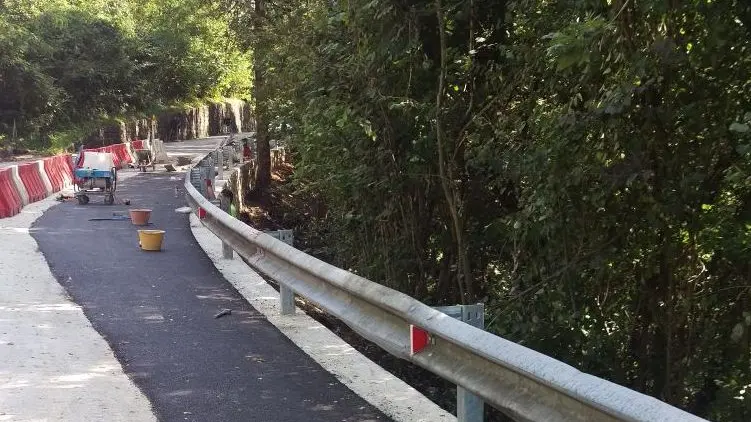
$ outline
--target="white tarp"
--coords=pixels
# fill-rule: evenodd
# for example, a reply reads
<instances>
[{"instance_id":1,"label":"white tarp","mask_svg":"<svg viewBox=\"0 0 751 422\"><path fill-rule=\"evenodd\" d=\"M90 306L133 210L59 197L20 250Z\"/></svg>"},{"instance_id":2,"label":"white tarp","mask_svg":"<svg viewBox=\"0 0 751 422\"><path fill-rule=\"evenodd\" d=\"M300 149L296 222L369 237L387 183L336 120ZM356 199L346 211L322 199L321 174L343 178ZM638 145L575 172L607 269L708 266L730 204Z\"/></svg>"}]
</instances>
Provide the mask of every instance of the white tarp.
<instances>
[{"instance_id":1,"label":"white tarp","mask_svg":"<svg viewBox=\"0 0 751 422\"><path fill-rule=\"evenodd\" d=\"M79 167L82 168L101 170L110 170L115 167L112 153L104 152L95 152L83 151L83 159Z\"/></svg>"}]
</instances>

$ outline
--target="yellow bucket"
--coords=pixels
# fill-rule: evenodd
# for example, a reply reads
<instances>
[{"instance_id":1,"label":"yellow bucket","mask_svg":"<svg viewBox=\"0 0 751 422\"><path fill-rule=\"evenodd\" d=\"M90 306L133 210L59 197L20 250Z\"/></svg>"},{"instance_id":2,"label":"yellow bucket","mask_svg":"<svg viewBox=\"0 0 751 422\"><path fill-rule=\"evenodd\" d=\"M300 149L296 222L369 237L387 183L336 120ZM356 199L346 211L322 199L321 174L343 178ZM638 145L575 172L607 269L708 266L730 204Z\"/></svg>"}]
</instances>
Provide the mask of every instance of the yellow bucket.
<instances>
[{"instance_id":1,"label":"yellow bucket","mask_svg":"<svg viewBox=\"0 0 751 422\"><path fill-rule=\"evenodd\" d=\"M166 231L160 230L138 230L139 240L139 244L142 249L148 251L160 251L162 246L163 238Z\"/></svg>"}]
</instances>

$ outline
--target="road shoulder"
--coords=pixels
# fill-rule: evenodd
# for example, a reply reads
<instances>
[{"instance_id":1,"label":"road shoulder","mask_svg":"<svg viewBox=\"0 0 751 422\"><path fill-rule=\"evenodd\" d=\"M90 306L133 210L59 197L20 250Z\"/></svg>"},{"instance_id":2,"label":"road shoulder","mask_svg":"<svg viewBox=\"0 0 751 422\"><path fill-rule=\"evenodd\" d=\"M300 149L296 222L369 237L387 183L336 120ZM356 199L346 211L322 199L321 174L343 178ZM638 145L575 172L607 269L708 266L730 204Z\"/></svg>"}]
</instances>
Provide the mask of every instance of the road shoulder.
<instances>
[{"instance_id":1,"label":"road shoulder","mask_svg":"<svg viewBox=\"0 0 751 422\"><path fill-rule=\"evenodd\" d=\"M80 307L68 298L63 288L54 277L36 242L30 234L31 225L48 209L56 204L53 196L44 200L28 205L16 216L0 220L0 340L0 420L26 421L39 420L72 421L155 421L149 401L128 377L106 342L94 329Z\"/></svg>"},{"instance_id":2,"label":"road shoulder","mask_svg":"<svg viewBox=\"0 0 751 422\"><path fill-rule=\"evenodd\" d=\"M321 324L298 310L295 316L281 316L279 312L279 294L268 283L237 257L232 260L223 259L221 242L215 235L202 225L195 215L191 213L190 224L193 235L217 268L222 274L256 310L260 312L287 337L319 364L355 393L387 415L397 421L456 421L455 417L438 406L420 393L361 354Z\"/></svg>"}]
</instances>

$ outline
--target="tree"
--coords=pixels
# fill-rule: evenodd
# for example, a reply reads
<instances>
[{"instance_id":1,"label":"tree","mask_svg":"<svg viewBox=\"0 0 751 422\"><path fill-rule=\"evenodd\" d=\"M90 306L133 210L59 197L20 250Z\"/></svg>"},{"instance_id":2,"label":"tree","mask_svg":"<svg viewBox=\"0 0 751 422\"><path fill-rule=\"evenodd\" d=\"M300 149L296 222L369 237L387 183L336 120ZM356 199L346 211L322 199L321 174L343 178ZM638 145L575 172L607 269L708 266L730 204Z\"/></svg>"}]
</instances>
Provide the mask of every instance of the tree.
<instances>
[{"instance_id":1,"label":"tree","mask_svg":"<svg viewBox=\"0 0 751 422\"><path fill-rule=\"evenodd\" d=\"M46 74L39 64L29 60L29 57L43 54L49 47L30 36L26 29L7 20L0 16L0 86L0 90L3 94L0 98L0 140L5 135L10 141L9 146L14 147L19 134L35 133L46 124L52 120L61 100L62 93L54 84L53 78Z\"/></svg>"},{"instance_id":2,"label":"tree","mask_svg":"<svg viewBox=\"0 0 751 422\"><path fill-rule=\"evenodd\" d=\"M241 1L237 0L217 0L231 18L231 25L240 45L253 51L253 80L252 99L254 106L254 117L256 121L256 140L258 160L253 188L260 193L265 192L271 182L271 158L270 141L271 137L281 135L271 127L286 127L280 103L286 103L286 99L280 91L288 87L285 79L287 75L285 67L288 63L281 63L276 60L288 61L289 56L278 54L289 45L278 42L278 30L288 22L288 17L296 11L305 10L305 7L297 8L289 3L264 0Z\"/></svg>"},{"instance_id":3,"label":"tree","mask_svg":"<svg viewBox=\"0 0 751 422\"><path fill-rule=\"evenodd\" d=\"M117 115L126 111L138 99L133 97L133 86L140 82L136 77L137 69L129 54L130 44L122 32L110 23L77 10L69 11L53 11L42 13L33 23L32 28L35 34L49 45L49 54L33 58L42 65L46 74L55 76L55 84L66 93L64 103L64 112L57 115L56 123L63 125L84 121L91 116L108 115Z\"/></svg>"},{"instance_id":4,"label":"tree","mask_svg":"<svg viewBox=\"0 0 751 422\"><path fill-rule=\"evenodd\" d=\"M254 24L252 28L256 35L256 42L253 49L255 54L253 63L254 85L255 114L257 130L256 135L257 154L258 162L255 177L255 187L258 191L262 192L268 188L271 182L271 166L269 128L269 117L267 90L265 79L266 67L266 47L263 42L269 38L269 34L265 33L268 17L265 0L253 0L255 16L253 20Z\"/></svg>"}]
</instances>

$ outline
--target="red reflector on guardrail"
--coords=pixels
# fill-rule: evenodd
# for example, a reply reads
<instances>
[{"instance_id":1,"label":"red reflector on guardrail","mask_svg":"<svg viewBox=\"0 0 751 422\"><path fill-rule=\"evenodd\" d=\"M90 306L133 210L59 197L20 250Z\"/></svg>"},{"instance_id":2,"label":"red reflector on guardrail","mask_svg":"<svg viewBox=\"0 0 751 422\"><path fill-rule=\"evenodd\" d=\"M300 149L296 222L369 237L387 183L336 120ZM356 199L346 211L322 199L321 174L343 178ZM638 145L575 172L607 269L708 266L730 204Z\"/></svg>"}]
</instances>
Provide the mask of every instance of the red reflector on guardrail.
<instances>
[{"instance_id":1,"label":"red reflector on guardrail","mask_svg":"<svg viewBox=\"0 0 751 422\"><path fill-rule=\"evenodd\" d=\"M431 340L430 336L428 332L420 328L410 324L410 351L411 355L415 355L423 350L430 344Z\"/></svg>"},{"instance_id":2,"label":"red reflector on guardrail","mask_svg":"<svg viewBox=\"0 0 751 422\"><path fill-rule=\"evenodd\" d=\"M207 193L206 197L211 200L212 199L216 199L216 198L212 181L212 179L206 179L206 191Z\"/></svg>"},{"instance_id":3,"label":"red reflector on guardrail","mask_svg":"<svg viewBox=\"0 0 751 422\"><path fill-rule=\"evenodd\" d=\"M198 210L197 214L199 218L200 219L204 219L206 216L206 211L202 208L199 207Z\"/></svg>"}]
</instances>

